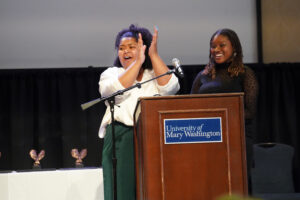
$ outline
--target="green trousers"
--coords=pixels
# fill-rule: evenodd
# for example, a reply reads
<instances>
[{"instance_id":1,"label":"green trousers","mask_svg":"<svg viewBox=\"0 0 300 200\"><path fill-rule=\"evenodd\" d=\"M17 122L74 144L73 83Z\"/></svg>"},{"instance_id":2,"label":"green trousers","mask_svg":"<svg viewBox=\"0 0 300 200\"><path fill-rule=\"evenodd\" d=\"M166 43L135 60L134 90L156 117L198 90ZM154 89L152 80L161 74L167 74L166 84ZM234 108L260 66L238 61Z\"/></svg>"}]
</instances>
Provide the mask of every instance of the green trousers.
<instances>
[{"instance_id":1,"label":"green trousers","mask_svg":"<svg viewBox=\"0 0 300 200\"><path fill-rule=\"evenodd\" d=\"M134 157L134 147L133 128L125 125L121 123L115 122L115 141L117 164L116 170L117 178L117 200L135 200L136 198L135 168ZM113 200L114 195L113 186L113 175L112 152L112 128L110 124L106 129L106 134L104 138L104 142L102 156L103 177L104 185L104 200Z\"/></svg>"}]
</instances>

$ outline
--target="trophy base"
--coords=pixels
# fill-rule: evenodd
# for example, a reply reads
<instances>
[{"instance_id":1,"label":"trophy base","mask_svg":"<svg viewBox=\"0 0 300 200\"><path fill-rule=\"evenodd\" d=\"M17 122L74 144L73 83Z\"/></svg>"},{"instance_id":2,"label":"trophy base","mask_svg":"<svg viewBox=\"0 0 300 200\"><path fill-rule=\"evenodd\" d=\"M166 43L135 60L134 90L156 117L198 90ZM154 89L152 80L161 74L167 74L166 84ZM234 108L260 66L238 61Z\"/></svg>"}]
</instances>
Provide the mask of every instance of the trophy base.
<instances>
[{"instance_id":1,"label":"trophy base","mask_svg":"<svg viewBox=\"0 0 300 200\"><path fill-rule=\"evenodd\" d=\"M32 169L24 169L14 171L16 172L26 172L41 171L54 171L58 169L52 168L44 168L36 169L30 168Z\"/></svg>"},{"instance_id":2,"label":"trophy base","mask_svg":"<svg viewBox=\"0 0 300 200\"><path fill-rule=\"evenodd\" d=\"M76 163L75 166L75 168L84 168L84 165L81 163Z\"/></svg>"},{"instance_id":3,"label":"trophy base","mask_svg":"<svg viewBox=\"0 0 300 200\"><path fill-rule=\"evenodd\" d=\"M40 165L33 165L32 168L34 170L41 170L42 169Z\"/></svg>"}]
</instances>

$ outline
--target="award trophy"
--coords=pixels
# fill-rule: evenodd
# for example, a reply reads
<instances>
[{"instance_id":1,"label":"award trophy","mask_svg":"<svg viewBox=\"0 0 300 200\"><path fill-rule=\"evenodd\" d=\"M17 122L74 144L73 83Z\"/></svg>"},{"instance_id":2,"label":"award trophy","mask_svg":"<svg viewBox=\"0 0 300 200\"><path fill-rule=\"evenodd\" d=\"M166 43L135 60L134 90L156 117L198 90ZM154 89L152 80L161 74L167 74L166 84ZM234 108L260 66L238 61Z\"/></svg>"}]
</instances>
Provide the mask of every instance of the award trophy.
<instances>
[{"instance_id":1,"label":"award trophy","mask_svg":"<svg viewBox=\"0 0 300 200\"><path fill-rule=\"evenodd\" d=\"M83 161L82 159L86 157L87 153L87 149L82 149L80 153L78 150L79 149L75 149L75 148L71 150L71 154L73 158L76 158L75 165L76 168L83 168L84 166Z\"/></svg>"},{"instance_id":2,"label":"award trophy","mask_svg":"<svg viewBox=\"0 0 300 200\"><path fill-rule=\"evenodd\" d=\"M43 151L42 149L38 155L36 151L37 150L31 149L33 150L30 150L29 154L30 156L34 161L33 167L31 168L36 169L41 169L41 166L40 161L43 157L44 159L45 153L44 149Z\"/></svg>"}]
</instances>

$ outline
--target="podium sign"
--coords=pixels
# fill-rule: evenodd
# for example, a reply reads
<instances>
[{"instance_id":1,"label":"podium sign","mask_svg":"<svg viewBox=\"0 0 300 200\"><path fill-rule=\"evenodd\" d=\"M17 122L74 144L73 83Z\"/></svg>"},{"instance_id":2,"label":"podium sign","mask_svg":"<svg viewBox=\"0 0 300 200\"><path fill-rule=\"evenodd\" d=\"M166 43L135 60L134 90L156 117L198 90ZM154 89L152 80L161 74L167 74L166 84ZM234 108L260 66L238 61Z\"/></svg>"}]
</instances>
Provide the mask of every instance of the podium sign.
<instances>
[{"instance_id":1,"label":"podium sign","mask_svg":"<svg viewBox=\"0 0 300 200\"><path fill-rule=\"evenodd\" d=\"M174 144L191 143L195 143L218 142L222 142L221 123L221 118L199 118L195 119L164 119L164 132L165 144Z\"/></svg>"},{"instance_id":2,"label":"podium sign","mask_svg":"<svg viewBox=\"0 0 300 200\"><path fill-rule=\"evenodd\" d=\"M226 94L200 95L185 95L158 97L149 97L141 98L137 106L135 114L135 139L136 153L137 199L144 200L144 199L167 200L185 199L194 200L205 199L209 200L225 194L236 194L247 195L246 157L245 150L244 126L243 93L228 93Z\"/></svg>"}]
</instances>

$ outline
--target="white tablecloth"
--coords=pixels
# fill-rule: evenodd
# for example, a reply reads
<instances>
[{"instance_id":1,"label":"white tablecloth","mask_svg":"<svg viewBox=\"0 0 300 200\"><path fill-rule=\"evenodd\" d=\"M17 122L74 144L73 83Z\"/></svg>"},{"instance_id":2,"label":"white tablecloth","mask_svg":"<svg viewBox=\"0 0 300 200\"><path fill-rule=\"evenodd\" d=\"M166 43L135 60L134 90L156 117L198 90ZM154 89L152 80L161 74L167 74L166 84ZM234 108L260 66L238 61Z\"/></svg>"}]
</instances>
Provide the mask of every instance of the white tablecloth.
<instances>
[{"instance_id":1,"label":"white tablecloth","mask_svg":"<svg viewBox=\"0 0 300 200\"><path fill-rule=\"evenodd\" d=\"M42 171L20 172L0 173L0 200L103 200L103 187L102 168L94 168L92 169L82 169L64 170Z\"/></svg>"}]
</instances>

